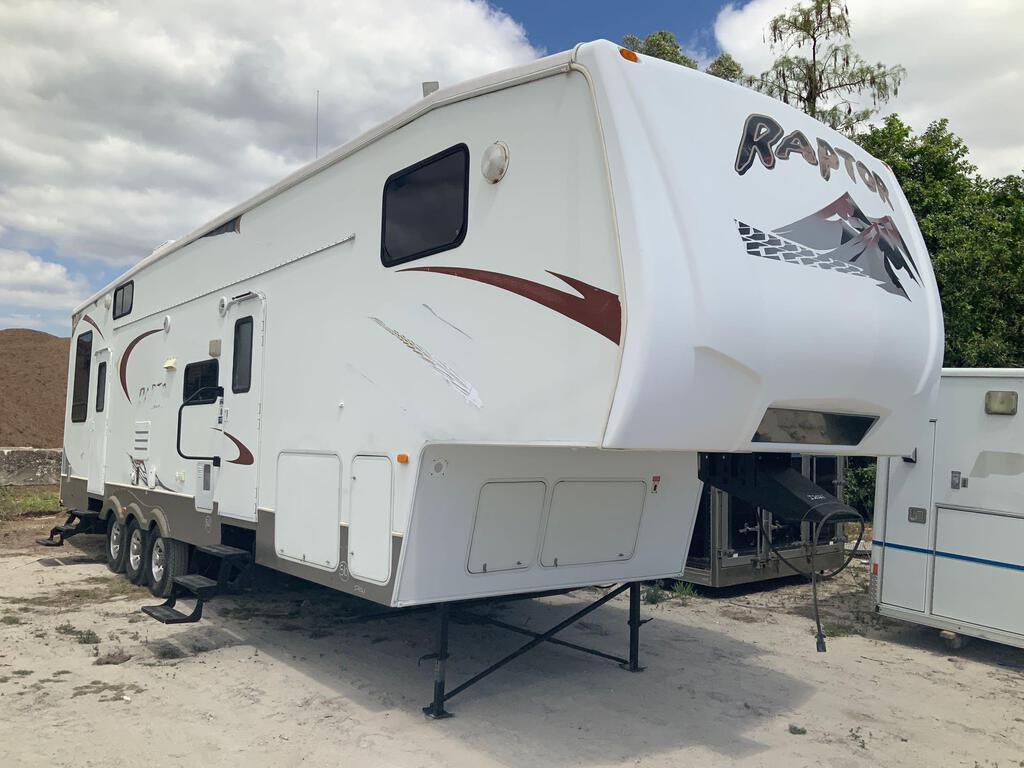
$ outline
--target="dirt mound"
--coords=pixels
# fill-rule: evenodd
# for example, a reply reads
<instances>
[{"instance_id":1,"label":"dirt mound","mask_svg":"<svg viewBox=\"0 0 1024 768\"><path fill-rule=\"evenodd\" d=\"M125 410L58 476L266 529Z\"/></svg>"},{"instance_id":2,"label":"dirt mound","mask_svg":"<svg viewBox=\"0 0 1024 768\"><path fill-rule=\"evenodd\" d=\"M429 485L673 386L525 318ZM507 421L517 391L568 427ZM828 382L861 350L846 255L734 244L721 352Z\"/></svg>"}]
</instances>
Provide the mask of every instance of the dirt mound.
<instances>
[{"instance_id":1,"label":"dirt mound","mask_svg":"<svg viewBox=\"0 0 1024 768\"><path fill-rule=\"evenodd\" d=\"M69 347L69 338L56 337L46 333L27 329L0 329L0 446L24 446L42 448L62 448Z\"/></svg>"}]
</instances>

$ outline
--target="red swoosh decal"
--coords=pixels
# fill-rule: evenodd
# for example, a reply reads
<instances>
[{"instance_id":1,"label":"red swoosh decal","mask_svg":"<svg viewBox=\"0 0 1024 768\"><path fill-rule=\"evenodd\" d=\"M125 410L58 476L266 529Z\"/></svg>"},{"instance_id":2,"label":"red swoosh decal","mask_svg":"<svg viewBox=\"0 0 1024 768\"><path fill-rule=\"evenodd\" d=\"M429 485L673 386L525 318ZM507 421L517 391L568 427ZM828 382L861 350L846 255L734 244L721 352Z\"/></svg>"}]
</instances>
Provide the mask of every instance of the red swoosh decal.
<instances>
[{"instance_id":1,"label":"red swoosh decal","mask_svg":"<svg viewBox=\"0 0 1024 768\"><path fill-rule=\"evenodd\" d=\"M239 452L238 458L227 462L240 465L252 465L254 462L254 457L250 450L239 440L231 434L218 428L213 427L216 431L220 431L226 437L236 446Z\"/></svg>"},{"instance_id":2,"label":"red swoosh decal","mask_svg":"<svg viewBox=\"0 0 1024 768\"><path fill-rule=\"evenodd\" d=\"M121 358L119 366L119 372L120 382L125 395L129 402L131 402L131 398L128 391L126 376L127 376L127 366L129 358L134 349L138 343L148 336L163 331L162 327L142 333L128 344Z\"/></svg>"},{"instance_id":3,"label":"red swoosh decal","mask_svg":"<svg viewBox=\"0 0 1024 768\"><path fill-rule=\"evenodd\" d=\"M558 278L576 290L580 295L575 294L511 275L476 269L456 267L416 267L399 270L446 274L485 283L522 296L557 312L597 332L619 345L621 334L621 306L619 297L615 294L570 277L548 270L548 273Z\"/></svg>"},{"instance_id":4,"label":"red swoosh decal","mask_svg":"<svg viewBox=\"0 0 1024 768\"><path fill-rule=\"evenodd\" d=\"M82 317L82 320L92 326L99 334L101 338L105 338L103 334L96 322L92 319L90 315L87 314Z\"/></svg>"}]
</instances>

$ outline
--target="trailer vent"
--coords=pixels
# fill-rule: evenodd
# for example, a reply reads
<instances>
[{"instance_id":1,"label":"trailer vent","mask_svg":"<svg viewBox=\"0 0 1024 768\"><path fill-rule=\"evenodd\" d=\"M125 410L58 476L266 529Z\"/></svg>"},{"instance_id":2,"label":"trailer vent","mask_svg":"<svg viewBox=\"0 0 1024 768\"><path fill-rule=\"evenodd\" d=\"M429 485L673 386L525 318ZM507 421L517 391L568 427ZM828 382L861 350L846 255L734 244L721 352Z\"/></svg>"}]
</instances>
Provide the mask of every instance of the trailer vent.
<instances>
[{"instance_id":1,"label":"trailer vent","mask_svg":"<svg viewBox=\"0 0 1024 768\"><path fill-rule=\"evenodd\" d=\"M150 433L151 421L137 421L134 426L133 445L133 455L144 454L148 454L150 441Z\"/></svg>"}]
</instances>

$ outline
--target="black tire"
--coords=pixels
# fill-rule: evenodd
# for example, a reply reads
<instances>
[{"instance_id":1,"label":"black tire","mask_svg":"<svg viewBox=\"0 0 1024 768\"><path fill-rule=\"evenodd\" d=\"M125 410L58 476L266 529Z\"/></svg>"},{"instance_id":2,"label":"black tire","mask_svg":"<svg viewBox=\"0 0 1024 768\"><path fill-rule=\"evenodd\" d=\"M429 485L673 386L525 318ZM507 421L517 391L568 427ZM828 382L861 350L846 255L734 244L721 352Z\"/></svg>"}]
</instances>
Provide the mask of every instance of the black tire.
<instances>
[{"instance_id":1,"label":"black tire","mask_svg":"<svg viewBox=\"0 0 1024 768\"><path fill-rule=\"evenodd\" d=\"M133 519L126 528L125 547L126 551L125 564L125 574L133 584L144 585L148 577L148 568L147 557L149 546L149 537L148 532L140 527L137 521Z\"/></svg>"},{"instance_id":2,"label":"black tire","mask_svg":"<svg viewBox=\"0 0 1024 768\"><path fill-rule=\"evenodd\" d=\"M156 528L149 537L149 546L146 560L150 590L155 597L165 598L171 595L173 588L173 577L187 574L189 561L189 546L184 542L162 536Z\"/></svg>"},{"instance_id":3,"label":"black tire","mask_svg":"<svg viewBox=\"0 0 1024 768\"><path fill-rule=\"evenodd\" d=\"M106 557L108 569L115 573L123 573L125 569L125 564L127 549L125 545L126 539L126 533L124 525L112 511L108 516L106 523Z\"/></svg>"}]
</instances>

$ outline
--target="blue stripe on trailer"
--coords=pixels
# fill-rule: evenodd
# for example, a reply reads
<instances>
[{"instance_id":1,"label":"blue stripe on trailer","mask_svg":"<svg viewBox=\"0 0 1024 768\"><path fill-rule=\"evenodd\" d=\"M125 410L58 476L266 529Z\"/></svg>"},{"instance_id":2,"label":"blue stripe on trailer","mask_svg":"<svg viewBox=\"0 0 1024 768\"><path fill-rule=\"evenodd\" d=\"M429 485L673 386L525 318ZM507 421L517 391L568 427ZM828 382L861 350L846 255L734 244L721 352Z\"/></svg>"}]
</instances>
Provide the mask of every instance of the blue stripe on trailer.
<instances>
[{"instance_id":1,"label":"blue stripe on trailer","mask_svg":"<svg viewBox=\"0 0 1024 768\"><path fill-rule=\"evenodd\" d=\"M875 540L872 544L888 548L907 551L924 554L932 554L939 557L1010 569L1020 571L1024 571L1024 565L953 553L934 550L912 546Z\"/></svg>"}]
</instances>

